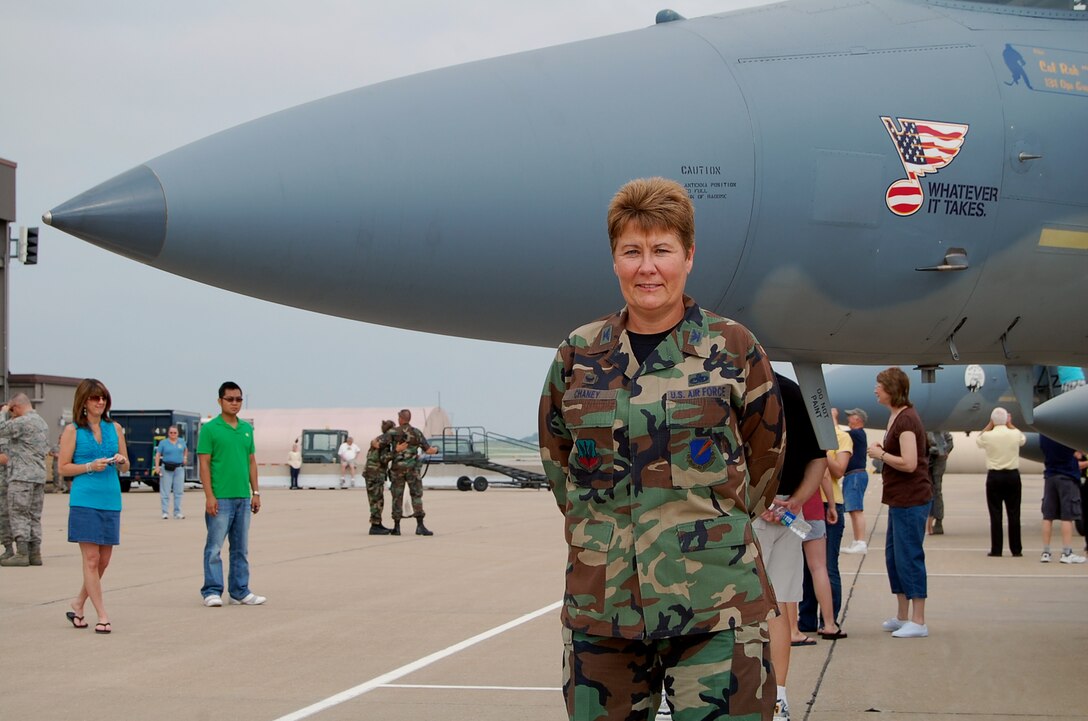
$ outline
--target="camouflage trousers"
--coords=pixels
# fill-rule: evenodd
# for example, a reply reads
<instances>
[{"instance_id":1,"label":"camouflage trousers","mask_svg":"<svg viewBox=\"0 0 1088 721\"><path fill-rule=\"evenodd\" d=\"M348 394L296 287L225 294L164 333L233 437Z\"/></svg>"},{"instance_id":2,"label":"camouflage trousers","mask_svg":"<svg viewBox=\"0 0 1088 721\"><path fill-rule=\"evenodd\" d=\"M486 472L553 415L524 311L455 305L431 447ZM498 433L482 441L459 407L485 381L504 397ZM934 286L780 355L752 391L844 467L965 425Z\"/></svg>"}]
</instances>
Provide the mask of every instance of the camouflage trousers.
<instances>
[{"instance_id":1,"label":"camouflage trousers","mask_svg":"<svg viewBox=\"0 0 1088 721\"><path fill-rule=\"evenodd\" d=\"M753 721L771 721L776 699L775 677L771 667L768 630L766 622L718 632L660 639L638 640L593 636L564 628L563 688L568 716L573 721L625 721L654 719L664 688L674 721L708 721L722 719Z\"/></svg>"},{"instance_id":2,"label":"camouflage trousers","mask_svg":"<svg viewBox=\"0 0 1088 721\"><path fill-rule=\"evenodd\" d=\"M8 487L7 470L4 466L0 466L0 544L7 546L12 544L14 540L12 534L8 509L7 494Z\"/></svg>"},{"instance_id":3,"label":"camouflage trousers","mask_svg":"<svg viewBox=\"0 0 1088 721\"><path fill-rule=\"evenodd\" d=\"M44 497L44 483L37 483L14 480L8 480L7 503L11 529L11 534L14 540L37 544L41 544L41 520Z\"/></svg>"},{"instance_id":4,"label":"camouflage trousers","mask_svg":"<svg viewBox=\"0 0 1088 721\"><path fill-rule=\"evenodd\" d=\"M370 511L370 525L381 525L384 506L384 486L386 475L383 470L375 470L365 469L363 475L367 492Z\"/></svg>"},{"instance_id":5,"label":"camouflage trousers","mask_svg":"<svg viewBox=\"0 0 1088 721\"><path fill-rule=\"evenodd\" d=\"M417 468L394 466L391 470L392 519L397 520L403 518L403 496L406 485L411 499L412 511L412 516L421 519L425 516L422 501L422 482Z\"/></svg>"}]
</instances>

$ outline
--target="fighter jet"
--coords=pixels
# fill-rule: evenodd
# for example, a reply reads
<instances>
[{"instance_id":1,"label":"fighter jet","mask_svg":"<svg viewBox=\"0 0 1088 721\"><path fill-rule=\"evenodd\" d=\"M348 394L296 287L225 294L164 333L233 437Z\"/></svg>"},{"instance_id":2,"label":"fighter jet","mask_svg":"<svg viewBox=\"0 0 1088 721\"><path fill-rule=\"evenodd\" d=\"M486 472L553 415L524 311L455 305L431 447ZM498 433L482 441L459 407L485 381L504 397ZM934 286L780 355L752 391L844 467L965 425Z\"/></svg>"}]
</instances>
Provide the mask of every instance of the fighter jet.
<instances>
[{"instance_id":1,"label":"fighter jet","mask_svg":"<svg viewBox=\"0 0 1088 721\"><path fill-rule=\"evenodd\" d=\"M159 156L45 213L45 223L142 263L239 293L337 316L437 333L554 346L574 324L613 310L617 303L604 224L604 211L614 190L633 177L663 175L686 184L697 211L696 263L687 290L704 306L752 327L773 359L793 362L826 444L831 432L821 363L916 364L928 374L944 362L1005 365L1022 407L1032 410L1031 379L1034 365L1083 365L1088 355L1088 162L1088 14L1065 2L954 2L942 0L803 0L690 19L666 10L642 30L423 73L350 91L261 118ZM1060 430L1084 436L1088 427L1088 394L1075 394Z\"/></svg>"}]
</instances>

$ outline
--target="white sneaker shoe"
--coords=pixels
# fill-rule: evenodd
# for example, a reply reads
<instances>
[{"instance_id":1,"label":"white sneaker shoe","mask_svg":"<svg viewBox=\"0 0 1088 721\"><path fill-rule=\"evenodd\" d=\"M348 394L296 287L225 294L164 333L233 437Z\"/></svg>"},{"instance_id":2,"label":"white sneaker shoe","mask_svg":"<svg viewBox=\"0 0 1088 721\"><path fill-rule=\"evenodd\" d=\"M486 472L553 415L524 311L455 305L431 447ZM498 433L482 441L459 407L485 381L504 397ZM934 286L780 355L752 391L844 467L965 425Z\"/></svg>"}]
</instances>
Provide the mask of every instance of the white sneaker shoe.
<instances>
[{"instance_id":1,"label":"white sneaker shoe","mask_svg":"<svg viewBox=\"0 0 1088 721\"><path fill-rule=\"evenodd\" d=\"M208 596L204 597L203 602L204 606L209 607L222 607L222 598L218 595L213 594Z\"/></svg>"},{"instance_id":2,"label":"white sneaker shoe","mask_svg":"<svg viewBox=\"0 0 1088 721\"><path fill-rule=\"evenodd\" d=\"M841 549L843 553L854 554L859 554L863 555L867 554L867 544L865 541L857 540L845 549Z\"/></svg>"},{"instance_id":3,"label":"white sneaker shoe","mask_svg":"<svg viewBox=\"0 0 1088 721\"><path fill-rule=\"evenodd\" d=\"M921 638L928 637L928 627L923 624L918 624L911 621L907 621L897 630L892 633L892 636L896 638Z\"/></svg>"},{"instance_id":4,"label":"white sneaker shoe","mask_svg":"<svg viewBox=\"0 0 1088 721\"><path fill-rule=\"evenodd\" d=\"M267 599L265 597L257 595L251 592L245 598L238 600L231 597L229 602L233 605L260 605L265 603Z\"/></svg>"},{"instance_id":5,"label":"white sneaker shoe","mask_svg":"<svg viewBox=\"0 0 1088 721\"><path fill-rule=\"evenodd\" d=\"M777 699L773 716L773 721L789 721L790 717L788 704L785 699Z\"/></svg>"},{"instance_id":6,"label":"white sneaker shoe","mask_svg":"<svg viewBox=\"0 0 1088 721\"><path fill-rule=\"evenodd\" d=\"M885 620L882 624L882 630L892 632L897 631L910 621L899 619L894 617Z\"/></svg>"},{"instance_id":7,"label":"white sneaker shoe","mask_svg":"<svg viewBox=\"0 0 1088 721\"><path fill-rule=\"evenodd\" d=\"M169 518L168 514L167 513L163 513L162 515L162 519L164 520L168 520Z\"/></svg>"},{"instance_id":8,"label":"white sneaker shoe","mask_svg":"<svg viewBox=\"0 0 1088 721\"><path fill-rule=\"evenodd\" d=\"M1040 562L1043 563L1048 563L1052 560L1052 555L1049 551L1045 551L1041 553Z\"/></svg>"},{"instance_id":9,"label":"white sneaker shoe","mask_svg":"<svg viewBox=\"0 0 1088 721\"><path fill-rule=\"evenodd\" d=\"M1086 562L1086 557L1069 552L1070 553L1063 553L1059 559L1060 563L1071 564L1082 564Z\"/></svg>"},{"instance_id":10,"label":"white sneaker shoe","mask_svg":"<svg viewBox=\"0 0 1088 721\"><path fill-rule=\"evenodd\" d=\"M184 514L180 513L178 513L174 515L174 519L177 520L182 520L185 518Z\"/></svg>"}]
</instances>

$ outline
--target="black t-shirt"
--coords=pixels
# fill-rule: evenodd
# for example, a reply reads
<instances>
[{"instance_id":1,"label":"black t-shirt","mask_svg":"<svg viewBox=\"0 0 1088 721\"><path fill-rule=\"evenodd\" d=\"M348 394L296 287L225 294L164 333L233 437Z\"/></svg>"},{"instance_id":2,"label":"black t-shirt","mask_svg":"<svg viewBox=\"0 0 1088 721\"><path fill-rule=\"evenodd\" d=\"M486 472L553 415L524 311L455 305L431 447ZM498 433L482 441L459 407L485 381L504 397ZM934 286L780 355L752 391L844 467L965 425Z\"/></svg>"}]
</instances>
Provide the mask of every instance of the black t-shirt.
<instances>
[{"instance_id":1,"label":"black t-shirt","mask_svg":"<svg viewBox=\"0 0 1088 721\"><path fill-rule=\"evenodd\" d=\"M806 466L811 460L826 457L826 453L820 447L808 415L805 399L798 384L792 380L776 373L776 377L781 394L786 430L786 439L784 459L778 491L779 495L792 495L801 483Z\"/></svg>"},{"instance_id":2,"label":"black t-shirt","mask_svg":"<svg viewBox=\"0 0 1088 721\"><path fill-rule=\"evenodd\" d=\"M847 432L852 441L852 453L845 471L847 473L857 470L865 470L867 461L867 437L864 429L851 429Z\"/></svg>"},{"instance_id":3,"label":"black t-shirt","mask_svg":"<svg viewBox=\"0 0 1088 721\"><path fill-rule=\"evenodd\" d=\"M628 336L632 347L632 351L639 366L641 366L649 355L676 327L659 333L647 334L635 333L628 330Z\"/></svg>"}]
</instances>

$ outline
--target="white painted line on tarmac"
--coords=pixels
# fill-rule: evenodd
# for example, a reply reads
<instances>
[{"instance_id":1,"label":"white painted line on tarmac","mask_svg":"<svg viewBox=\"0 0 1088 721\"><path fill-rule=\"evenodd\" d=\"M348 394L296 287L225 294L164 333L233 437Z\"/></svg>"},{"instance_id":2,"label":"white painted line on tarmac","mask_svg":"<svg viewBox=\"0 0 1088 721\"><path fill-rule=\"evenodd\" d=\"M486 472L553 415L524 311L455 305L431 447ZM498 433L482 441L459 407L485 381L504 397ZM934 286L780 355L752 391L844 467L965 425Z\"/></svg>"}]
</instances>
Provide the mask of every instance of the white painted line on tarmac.
<instances>
[{"instance_id":1,"label":"white painted line on tarmac","mask_svg":"<svg viewBox=\"0 0 1088 721\"><path fill-rule=\"evenodd\" d=\"M411 684L385 684L382 688L413 689L460 690L486 690L509 691L535 691L558 692L562 691L562 687L528 687L506 686L464 685Z\"/></svg>"},{"instance_id":2,"label":"white painted line on tarmac","mask_svg":"<svg viewBox=\"0 0 1088 721\"><path fill-rule=\"evenodd\" d=\"M562 600L556 602L429 655L318 702L290 714L280 717L274 721L299 721L362 695L468 648L505 632L557 609L562 605Z\"/></svg>"},{"instance_id":3,"label":"white painted line on tarmac","mask_svg":"<svg viewBox=\"0 0 1088 721\"><path fill-rule=\"evenodd\" d=\"M1062 578L1078 580L1088 580L1088 574L1043 573L1031 574L1011 574L991 573L987 574L951 573L927 573L928 578L940 577L945 578L984 578L1007 579L1047 579ZM858 572L857 576L887 577L887 572Z\"/></svg>"}]
</instances>

